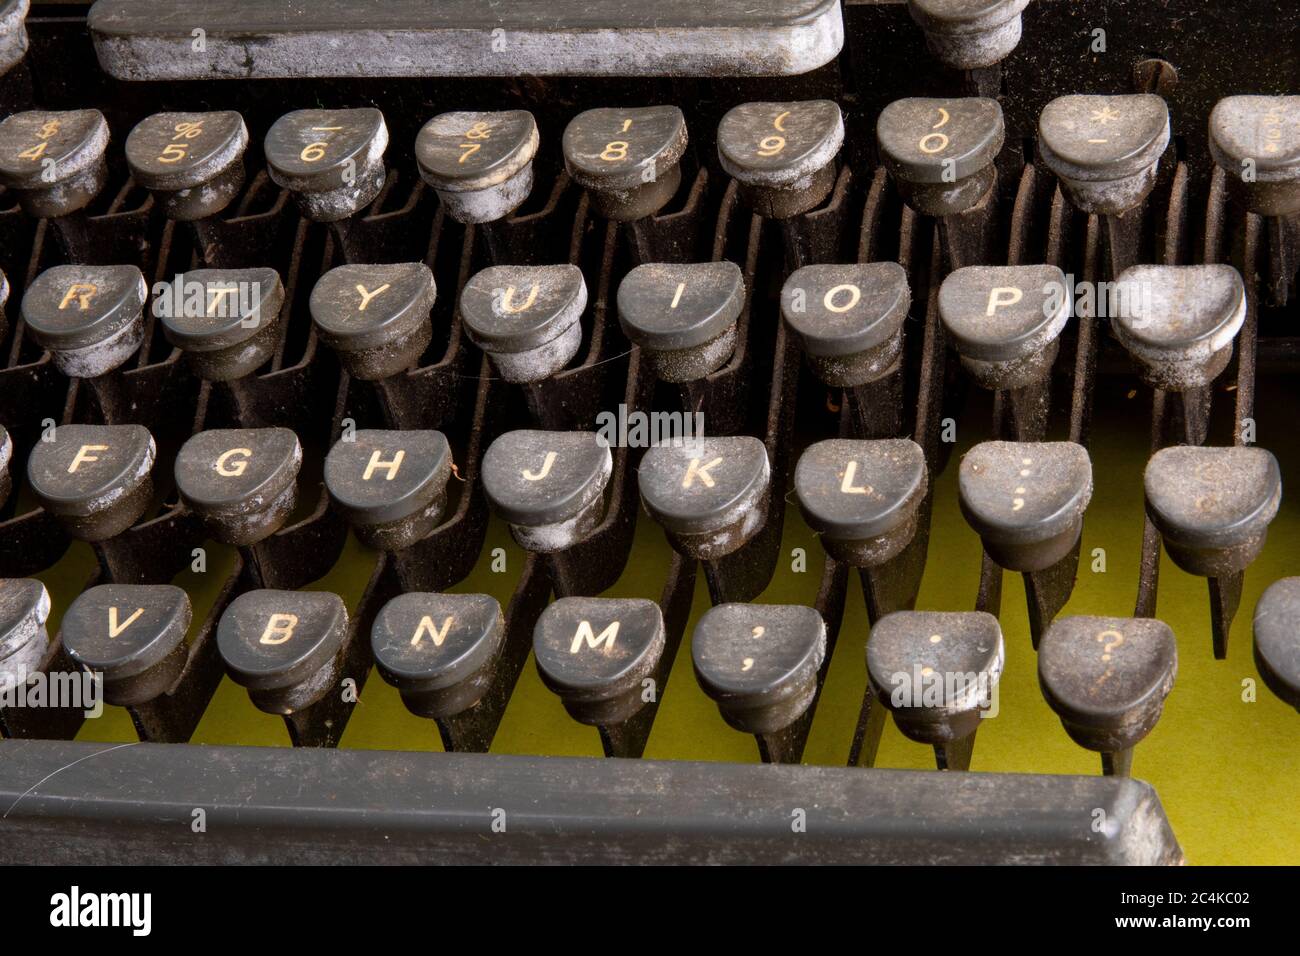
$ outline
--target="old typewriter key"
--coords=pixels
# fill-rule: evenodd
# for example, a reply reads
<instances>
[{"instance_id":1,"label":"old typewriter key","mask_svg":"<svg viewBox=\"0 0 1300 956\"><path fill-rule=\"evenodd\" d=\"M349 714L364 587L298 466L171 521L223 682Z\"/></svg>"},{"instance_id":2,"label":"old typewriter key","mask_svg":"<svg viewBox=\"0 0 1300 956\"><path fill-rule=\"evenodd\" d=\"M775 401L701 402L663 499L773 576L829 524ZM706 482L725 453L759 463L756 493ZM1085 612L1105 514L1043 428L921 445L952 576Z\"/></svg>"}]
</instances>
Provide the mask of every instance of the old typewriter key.
<instances>
[{"instance_id":1,"label":"old typewriter key","mask_svg":"<svg viewBox=\"0 0 1300 956\"><path fill-rule=\"evenodd\" d=\"M1014 442L992 441L976 445L962 459L958 479L960 508L969 525L980 535L985 553L1003 569L1024 572L1032 638L1035 648L1048 624L1069 598L1077 568L1083 517L1093 491L1091 460L1085 447L1072 442Z\"/></svg>"},{"instance_id":2,"label":"old typewriter key","mask_svg":"<svg viewBox=\"0 0 1300 956\"><path fill-rule=\"evenodd\" d=\"M733 354L736 342L736 323L745 303L745 284L740 268L730 261L684 264L658 263L636 266L623 279L616 294L620 324L628 339L640 347L659 380L683 385L686 396L689 383L701 380L723 366ZM688 407L699 406L688 398Z\"/></svg>"},{"instance_id":3,"label":"old typewriter key","mask_svg":"<svg viewBox=\"0 0 1300 956\"><path fill-rule=\"evenodd\" d=\"M1284 702L1300 711L1300 576L1277 580L1264 591L1256 605L1253 622L1254 644L1254 659L1259 672L1268 688Z\"/></svg>"},{"instance_id":4,"label":"old typewriter key","mask_svg":"<svg viewBox=\"0 0 1300 956\"><path fill-rule=\"evenodd\" d=\"M37 579L0 579L0 693L8 693L44 667L51 655L51 646L46 625L51 609L51 601L45 585ZM0 712L0 724L5 723Z\"/></svg>"},{"instance_id":5,"label":"old typewriter key","mask_svg":"<svg viewBox=\"0 0 1300 956\"><path fill-rule=\"evenodd\" d=\"M1300 96L1230 96L1219 101L1211 113L1209 123L1209 149L1214 161L1224 172L1229 188L1243 200L1246 209L1261 216L1275 217L1290 216L1300 213Z\"/></svg>"},{"instance_id":6,"label":"old typewriter key","mask_svg":"<svg viewBox=\"0 0 1300 956\"><path fill-rule=\"evenodd\" d=\"M125 142L125 155L134 181L153 194L167 218L178 221L193 222L213 216L225 209L237 196L245 180L244 153L250 138L242 116L234 111L157 113L145 118L132 129Z\"/></svg>"},{"instance_id":7,"label":"old typewriter key","mask_svg":"<svg viewBox=\"0 0 1300 956\"><path fill-rule=\"evenodd\" d=\"M921 215L938 218L945 254L953 268L991 260L996 232L995 161L1004 143L1005 131L1002 109L996 99L976 97L944 99L908 98L889 103L877 119L876 130L882 164L888 169L904 201Z\"/></svg>"},{"instance_id":8,"label":"old typewriter key","mask_svg":"<svg viewBox=\"0 0 1300 956\"><path fill-rule=\"evenodd\" d=\"M439 431L405 430L358 430L350 439L337 441L325 459L324 481L332 499L345 514L358 539L367 546L384 551L398 551L427 536L441 521L447 505L447 483L451 473L451 453L446 437Z\"/></svg>"},{"instance_id":9,"label":"old typewriter key","mask_svg":"<svg viewBox=\"0 0 1300 956\"><path fill-rule=\"evenodd\" d=\"M721 119L718 130L718 154L722 169L738 182L742 199L755 213L766 218L785 219L813 210L825 200L835 185L835 158L843 145L844 125L839 105L829 99L800 102L747 103L733 108Z\"/></svg>"},{"instance_id":10,"label":"old typewriter key","mask_svg":"<svg viewBox=\"0 0 1300 956\"><path fill-rule=\"evenodd\" d=\"M29 40L25 22L30 8L30 0L5 0L0 6L0 75L6 73L21 62L27 51Z\"/></svg>"},{"instance_id":11,"label":"old typewriter key","mask_svg":"<svg viewBox=\"0 0 1300 956\"><path fill-rule=\"evenodd\" d=\"M20 308L23 320L36 344L50 351L54 365L68 378L86 379L99 405L102 419L112 423L128 412L131 403L122 393L118 376L111 374L140 349L144 335L143 313L147 290L143 275L137 267L128 265L106 266L61 265L50 268L38 276L27 289Z\"/></svg>"},{"instance_id":12,"label":"old typewriter key","mask_svg":"<svg viewBox=\"0 0 1300 956\"><path fill-rule=\"evenodd\" d=\"M811 719L811 709L819 690L820 673L826 658L827 634L825 622L815 609L806 606L728 603L712 607L698 619L691 640L694 669L701 688L717 703L722 718L734 729L755 735L762 761L774 763L799 762L801 747L796 744Z\"/></svg>"},{"instance_id":13,"label":"old typewriter key","mask_svg":"<svg viewBox=\"0 0 1300 956\"><path fill-rule=\"evenodd\" d=\"M27 472L29 485L40 506L56 518L70 537L95 544L102 563L112 571L111 539L133 525L143 514L154 496L151 472L156 456L155 442L147 429L137 425L60 425L54 429L54 441L38 441L29 456Z\"/></svg>"},{"instance_id":14,"label":"old typewriter key","mask_svg":"<svg viewBox=\"0 0 1300 956\"><path fill-rule=\"evenodd\" d=\"M659 605L650 600L572 597L555 600L538 618L533 633L533 648L539 674L547 687L560 697L566 710L576 721L597 727L607 757L640 757L650 728L636 728L635 718L651 700L656 700L661 688L653 686L665 644L664 624Z\"/></svg>"},{"instance_id":15,"label":"old typewriter key","mask_svg":"<svg viewBox=\"0 0 1300 956\"><path fill-rule=\"evenodd\" d=\"M1150 733L1162 713L1163 703L1172 688L1177 669L1177 646L1173 632L1164 622L1150 618L1122 618L1071 616L1055 621L1045 633L1038 654L1038 680L1047 703L1056 712L1070 738L1083 747L1100 753L1105 775L1130 776L1134 746Z\"/></svg>"},{"instance_id":16,"label":"old typewriter key","mask_svg":"<svg viewBox=\"0 0 1300 956\"><path fill-rule=\"evenodd\" d=\"M161 320L167 340L185 352L187 363L202 380L224 383L237 412L241 409L243 392L236 381L254 373L272 358L281 339L284 290L278 272L269 268L246 269L200 269L177 275L166 294L155 296L152 306L155 315Z\"/></svg>"},{"instance_id":17,"label":"old typewriter key","mask_svg":"<svg viewBox=\"0 0 1300 956\"><path fill-rule=\"evenodd\" d=\"M414 714L436 720L446 750L486 752L511 688L496 685L496 666L505 642L505 625L501 607L494 598L481 594L412 592L396 596L379 611L371 628L371 643L377 667L384 680L397 688L406 707Z\"/></svg>"},{"instance_id":18,"label":"old typewriter key","mask_svg":"<svg viewBox=\"0 0 1300 956\"><path fill-rule=\"evenodd\" d=\"M1276 457L1263 448L1177 446L1160 450L1149 459L1144 476L1147 515L1162 536L1168 556L1184 571L1209 578L1214 654L1217 659L1226 659L1229 628L1240 601L1244 570L1263 548L1269 524L1277 514L1281 496L1281 473Z\"/></svg>"},{"instance_id":19,"label":"old typewriter key","mask_svg":"<svg viewBox=\"0 0 1300 956\"><path fill-rule=\"evenodd\" d=\"M953 613L900 611L881 619L872 629L865 649L869 682L880 701L893 714L899 730L910 739L933 746L939 770L969 770L977 730L984 714L996 709L995 696L1004 663L1003 637L996 616L978 611Z\"/></svg>"},{"instance_id":20,"label":"old typewriter key","mask_svg":"<svg viewBox=\"0 0 1300 956\"><path fill-rule=\"evenodd\" d=\"M944 64L955 69L968 70L993 66L1006 57L1020 41L1022 28L1021 15L1030 0L908 0L909 10L914 20L923 28L930 51Z\"/></svg>"},{"instance_id":21,"label":"old typewriter key","mask_svg":"<svg viewBox=\"0 0 1300 956\"><path fill-rule=\"evenodd\" d=\"M6 503L12 490L13 484L12 475L10 469L13 453L13 442L8 430L0 425L0 508Z\"/></svg>"},{"instance_id":22,"label":"old typewriter key","mask_svg":"<svg viewBox=\"0 0 1300 956\"><path fill-rule=\"evenodd\" d=\"M1050 373L1059 348L1059 336L1070 316L1071 296L1063 272L1053 265L1031 266L970 266L954 271L943 280L938 297L939 314L949 340L960 356L963 367L980 386L1005 393L1005 406L999 406L999 433L1025 442L1043 439L1050 407Z\"/></svg>"}]
</instances>

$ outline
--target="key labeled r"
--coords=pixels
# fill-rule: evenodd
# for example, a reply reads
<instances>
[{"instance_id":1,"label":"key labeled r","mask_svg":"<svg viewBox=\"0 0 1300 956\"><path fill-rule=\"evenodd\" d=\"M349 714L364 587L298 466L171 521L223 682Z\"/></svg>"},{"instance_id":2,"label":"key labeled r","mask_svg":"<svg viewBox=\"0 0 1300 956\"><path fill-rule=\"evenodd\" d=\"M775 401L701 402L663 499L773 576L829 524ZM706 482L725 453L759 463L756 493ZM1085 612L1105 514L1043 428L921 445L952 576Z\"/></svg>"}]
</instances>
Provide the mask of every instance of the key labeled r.
<instances>
[{"instance_id":1,"label":"key labeled r","mask_svg":"<svg viewBox=\"0 0 1300 956\"><path fill-rule=\"evenodd\" d=\"M59 310L65 310L75 301L79 310L84 311L89 309L91 301L98 292L98 285L91 283L73 283L68 288L59 306Z\"/></svg>"}]
</instances>

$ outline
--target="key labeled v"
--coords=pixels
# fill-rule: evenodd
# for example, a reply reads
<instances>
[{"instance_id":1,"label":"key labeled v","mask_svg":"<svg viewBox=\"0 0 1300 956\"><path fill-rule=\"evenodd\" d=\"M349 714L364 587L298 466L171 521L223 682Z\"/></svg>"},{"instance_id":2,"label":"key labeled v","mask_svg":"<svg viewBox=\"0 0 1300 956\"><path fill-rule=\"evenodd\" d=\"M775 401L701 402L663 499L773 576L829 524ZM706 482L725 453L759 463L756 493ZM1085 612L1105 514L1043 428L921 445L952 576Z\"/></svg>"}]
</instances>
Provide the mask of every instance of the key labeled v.
<instances>
[{"instance_id":1,"label":"key labeled v","mask_svg":"<svg viewBox=\"0 0 1300 956\"><path fill-rule=\"evenodd\" d=\"M115 639L119 635L142 615L144 608L142 607L137 608L124 622L119 623L118 609L112 605L108 610L109 629L108 636Z\"/></svg>"}]
</instances>

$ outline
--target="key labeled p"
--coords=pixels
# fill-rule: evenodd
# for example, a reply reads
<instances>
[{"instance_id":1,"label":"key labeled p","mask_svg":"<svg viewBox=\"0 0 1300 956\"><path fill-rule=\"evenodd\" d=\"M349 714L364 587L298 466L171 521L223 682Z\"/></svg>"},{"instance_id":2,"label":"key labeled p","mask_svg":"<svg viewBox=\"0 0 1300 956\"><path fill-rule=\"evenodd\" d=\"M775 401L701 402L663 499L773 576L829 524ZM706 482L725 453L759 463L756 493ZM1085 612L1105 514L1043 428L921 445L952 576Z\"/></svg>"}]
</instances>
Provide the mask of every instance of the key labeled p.
<instances>
[{"instance_id":1,"label":"key labeled p","mask_svg":"<svg viewBox=\"0 0 1300 956\"><path fill-rule=\"evenodd\" d=\"M1016 287L995 287L990 290L986 312L987 317L995 314L998 308L1011 306L1021 301L1023 297L1023 291Z\"/></svg>"}]
</instances>

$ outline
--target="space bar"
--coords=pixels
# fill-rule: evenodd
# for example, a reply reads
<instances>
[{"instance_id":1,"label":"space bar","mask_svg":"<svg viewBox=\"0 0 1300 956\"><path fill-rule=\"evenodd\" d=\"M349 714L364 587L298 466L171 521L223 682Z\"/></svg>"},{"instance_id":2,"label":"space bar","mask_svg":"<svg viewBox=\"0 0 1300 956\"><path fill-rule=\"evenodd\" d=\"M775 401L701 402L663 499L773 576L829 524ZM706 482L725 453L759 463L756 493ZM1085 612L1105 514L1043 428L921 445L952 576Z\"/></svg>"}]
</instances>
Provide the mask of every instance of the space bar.
<instances>
[{"instance_id":1,"label":"space bar","mask_svg":"<svg viewBox=\"0 0 1300 956\"><path fill-rule=\"evenodd\" d=\"M115 78L134 81L233 78L570 75L575 76L778 76L804 73L831 61L843 45L843 28L839 0L655 0L641 4L622 0L535 0L529 3L502 3L491 0L389 0L379 5L340 0L97 0L87 17L101 67Z\"/></svg>"}]
</instances>

